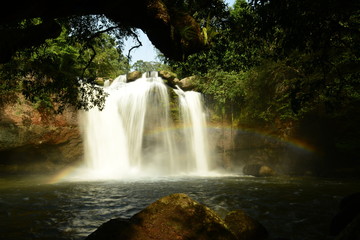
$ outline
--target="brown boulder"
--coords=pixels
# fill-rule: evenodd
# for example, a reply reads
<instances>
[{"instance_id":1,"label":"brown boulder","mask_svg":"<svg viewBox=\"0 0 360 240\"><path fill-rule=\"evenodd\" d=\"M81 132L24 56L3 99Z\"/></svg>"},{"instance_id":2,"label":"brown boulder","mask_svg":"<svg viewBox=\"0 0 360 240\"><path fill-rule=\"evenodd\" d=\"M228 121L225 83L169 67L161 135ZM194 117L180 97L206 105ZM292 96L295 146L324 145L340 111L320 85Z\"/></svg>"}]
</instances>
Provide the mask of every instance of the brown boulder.
<instances>
[{"instance_id":1,"label":"brown boulder","mask_svg":"<svg viewBox=\"0 0 360 240\"><path fill-rule=\"evenodd\" d=\"M127 74L127 82L131 82L136 80L142 77L142 73L139 71L134 71Z\"/></svg>"},{"instance_id":2,"label":"brown boulder","mask_svg":"<svg viewBox=\"0 0 360 240\"><path fill-rule=\"evenodd\" d=\"M175 79L177 79L177 77L176 73L175 73L168 71L163 70L158 72L159 77L164 78L162 79L173 81Z\"/></svg>"},{"instance_id":3,"label":"brown boulder","mask_svg":"<svg viewBox=\"0 0 360 240\"><path fill-rule=\"evenodd\" d=\"M209 240L234 240L238 239L233 234L226 226L224 221L211 210L205 206L200 204L184 194L173 194L156 201L140 212L132 217L128 220L118 219L114 219L104 224L86 238L86 240L143 240L147 239L166 240L180 240L184 239Z\"/></svg>"},{"instance_id":4,"label":"brown boulder","mask_svg":"<svg viewBox=\"0 0 360 240\"><path fill-rule=\"evenodd\" d=\"M176 88L176 85L178 85L179 81L176 74L172 72L163 70L158 72L159 77L161 77L167 85L171 87L172 88Z\"/></svg>"},{"instance_id":5,"label":"brown boulder","mask_svg":"<svg viewBox=\"0 0 360 240\"><path fill-rule=\"evenodd\" d=\"M177 84L180 88L184 90L184 91L193 90L195 87L194 83L197 77L195 76L189 76L191 77L187 77L180 80Z\"/></svg>"}]
</instances>

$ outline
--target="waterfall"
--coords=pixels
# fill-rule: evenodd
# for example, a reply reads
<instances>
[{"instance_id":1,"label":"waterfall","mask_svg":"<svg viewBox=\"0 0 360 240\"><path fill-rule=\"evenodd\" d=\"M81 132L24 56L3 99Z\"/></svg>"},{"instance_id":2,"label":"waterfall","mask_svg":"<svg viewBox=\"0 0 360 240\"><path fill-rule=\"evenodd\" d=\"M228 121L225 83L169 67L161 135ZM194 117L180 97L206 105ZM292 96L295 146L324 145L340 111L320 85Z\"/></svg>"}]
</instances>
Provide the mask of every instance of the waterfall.
<instances>
[{"instance_id":1,"label":"waterfall","mask_svg":"<svg viewBox=\"0 0 360 240\"><path fill-rule=\"evenodd\" d=\"M185 92L178 87L178 90L175 91L179 97L180 107L181 114L184 125L189 127L184 127L184 136L188 139L187 146L189 157L189 159L194 160L195 168L196 172L200 174L206 174L209 170L209 160L208 152L209 154L207 133L206 124L206 117L203 108L201 98L201 94L197 92L191 91Z\"/></svg>"},{"instance_id":2,"label":"waterfall","mask_svg":"<svg viewBox=\"0 0 360 240\"><path fill-rule=\"evenodd\" d=\"M170 107L169 92L174 91L165 85L162 78L158 77L157 72L144 73L143 76L135 81L127 83L125 75L120 76L111 83L107 81L104 85L104 89L108 94L104 109L100 111L96 108L81 113L80 123L83 129L84 147L84 155L87 173L96 178L125 178L131 176L164 176L182 174L189 174L204 175L210 172L210 165L205 113L202 105L201 94L193 91L185 92L180 89L174 90L178 98L180 113L179 122L175 125L170 113Z\"/></svg>"}]
</instances>

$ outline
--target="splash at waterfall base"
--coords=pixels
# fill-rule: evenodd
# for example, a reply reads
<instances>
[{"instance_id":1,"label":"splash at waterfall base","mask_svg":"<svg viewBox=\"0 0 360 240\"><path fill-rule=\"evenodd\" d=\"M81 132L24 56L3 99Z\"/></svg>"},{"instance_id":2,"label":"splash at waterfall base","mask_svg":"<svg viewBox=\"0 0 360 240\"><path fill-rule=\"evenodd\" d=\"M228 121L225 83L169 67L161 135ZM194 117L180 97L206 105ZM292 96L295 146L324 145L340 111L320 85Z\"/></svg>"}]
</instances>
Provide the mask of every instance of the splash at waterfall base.
<instances>
[{"instance_id":1,"label":"splash at waterfall base","mask_svg":"<svg viewBox=\"0 0 360 240\"><path fill-rule=\"evenodd\" d=\"M84 142L85 165L82 169L82 174L77 174L79 178L104 179L121 179L130 177L149 176L153 177L175 175L188 175L207 176L212 174L215 167L214 160L211 156L209 147L206 120L206 114L203 107L201 94L193 91L184 91L179 88L173 89L167 86L157 72L145 73L138 80L127 83L126 75L120 76L110 83L109 81L105 83L104 89L109 95L102 111L95 108L87 112L80 112L80 121ZM172 105L178 104L177 108Z\"/></svg>"},{"instance_id":2,"label":"splash at waterfall base","mask_svg":"<svg viewBox=\"0 0 360 240\"><path fill-rule=\"evenodd\" d=\"M104 81L104 89L109 95L104 109L100 111L96 108L86 111L79 112L79 123L83 137L84 157L84 164L75 171L66 169L58 173L50 182L56 182L64 178L72 180L130 179L176 176L220 176L232 174L243 174L244 166L251 165L270 167L271 174L290 175L307 175L312 174L313 164L319 156L315 149L303 142L295 141L285 141L275 136L250 129L232 127L218 121L212 121L212 111L203 105L203 96L199 93L192 91L184 91L160 77L161 72L138 74L136 78L129 78L129 74L120 76L112 81Z\"/></svg>"}]
</instances>

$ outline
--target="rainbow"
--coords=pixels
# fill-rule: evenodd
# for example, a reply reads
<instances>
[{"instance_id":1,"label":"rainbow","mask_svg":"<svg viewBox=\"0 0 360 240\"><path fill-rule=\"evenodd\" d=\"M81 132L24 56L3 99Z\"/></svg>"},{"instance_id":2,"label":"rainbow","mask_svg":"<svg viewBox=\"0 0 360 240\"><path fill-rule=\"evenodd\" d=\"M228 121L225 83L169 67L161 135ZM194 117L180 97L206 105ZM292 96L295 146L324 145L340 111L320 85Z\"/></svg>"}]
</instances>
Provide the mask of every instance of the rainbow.
<instances>
[{"instance_id":1,"label":"rainbow","mask_svg":"<svg viewBox=\"0 0 360 240\"><path fill-rule=\"evenodd\" d=\"M305 141L293 138L285 139L281 138L278 136L269 132L252 128L238 127L232 126L229 124L218 124L208 123L206 127L210 130L220 130L238 132L253 134L256 136L269 138L269 139L283 143L293 147L299 149L312 153L320 153L316 148ZM177 124L169 128L154 128L149 131L145 132L144 136L149 136L158 134L162 133L166 131L180 131L185 128L191 128L191 125Z\"/></svg>"},{"instance_id":2,"label":"rainbow","mask_svg":"<svg viewBox=\"0 0 360 240\"><path fill-rule=\"evenodd\" d=\"M317 153L315 154L321 153L315 147L305 141L293 138L284 139L272 133L262 130L252 128L240 127L231 126L230 124L221 124L223 125L215 124L210 124L212 123L208 124L208 129L214 129L218 130L221 129L227 131L239 132L253 134L256 136L269 138L269 139L283 143L298 149L303 150L310 153Z\"/></svg>"},{"instance_id":3,"label":"rainbow","mask_svg":"<svg viewBox=\"0 0 360 240\"><path fill-rule=\"evenodd\" d=\"M310 153L319 154L319 152L316 148L309 144L303 141L296 139L283 139L273 134L260 130L241 127L231 127L230 123L229 125L221 124L223 125L217 124L212 124L208 124L208 128L210 131L213 130L233 131L235 133L245 133L254 134L260 137L266 137L275 141L283 143L300 150ZM46 182L49 184L54 184L60 182L65 179L72 175L75 171L79 169L79 164L73 165L63 169L53 176ZM190 125L187 126L182 124L176 124L169 128L155 128L145 132L144 135L147 136L156 135L162 133L166 131L180 131L186 128L190 128Z\"/></svg>"},{"instance_id":4,"label":"rainbow","mask_svg":"<svg viewBox=\"0 0 360 240\"><path fill-rule=\"evenodd\" d=\"M54 184L58 183L67 178L79 168L79 164L76 164L69 166L63 169L54 175L49 178L46 183L49 184Z\"/></svg>"}]
</instances>

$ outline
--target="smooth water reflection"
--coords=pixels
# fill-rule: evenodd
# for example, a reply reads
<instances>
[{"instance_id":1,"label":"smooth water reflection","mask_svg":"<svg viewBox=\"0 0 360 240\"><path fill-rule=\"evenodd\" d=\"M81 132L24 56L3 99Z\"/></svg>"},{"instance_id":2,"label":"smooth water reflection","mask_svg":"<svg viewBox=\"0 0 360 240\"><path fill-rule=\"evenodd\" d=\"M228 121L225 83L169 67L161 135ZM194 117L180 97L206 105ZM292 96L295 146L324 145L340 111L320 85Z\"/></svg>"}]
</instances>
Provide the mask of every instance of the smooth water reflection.
<instances>
[{"instance_id":1,"label":"smooth water reflection","mask_svg":"<svg viewBox=\"0 0 360 240\"><path fill-rule=\"evenodd\" d=\"M342 180L285 178L216 177L218 178L189 178L161 179L130 181L94 182L67 182L55 184L37 184L27 181L12 181L0 180L0 239L14 240L43 239L59 239L83 239L100 225L110 219L117 217L130 217L151 203L166 195L180 192L188 194L194 199L207 205L223 216L229 211L237 209L243 209L251 216L261 222L268 230L272 237L285 237L291 239L333 239L328 236L329 224L336 211L341 198L358 190L359 181L353 180Z\"/></svg>"}]
</instances>

